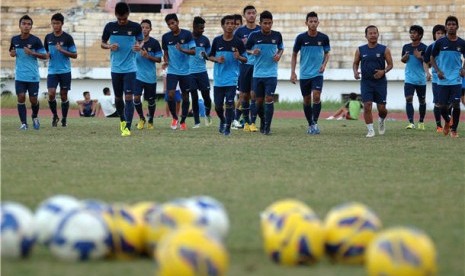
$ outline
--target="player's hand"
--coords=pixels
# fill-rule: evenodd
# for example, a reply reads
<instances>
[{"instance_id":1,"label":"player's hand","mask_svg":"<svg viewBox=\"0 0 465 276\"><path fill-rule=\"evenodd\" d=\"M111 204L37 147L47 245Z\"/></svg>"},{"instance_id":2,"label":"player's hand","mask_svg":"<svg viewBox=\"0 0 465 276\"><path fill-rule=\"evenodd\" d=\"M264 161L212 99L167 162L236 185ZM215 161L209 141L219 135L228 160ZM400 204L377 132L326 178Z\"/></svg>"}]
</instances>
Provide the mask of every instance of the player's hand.
<instances>
[{"instance_id":1,"label":"player's hand","mask_svg":"<svg viewBox=\"0 0 465 276\"><path fill-rule=\"evenodd\" d=\"M281 57L281 55L280 54L276 54L273 56L273 59L275 62L279 62Z\"/></svg>"},{"instance_id":2,"label":"player's hand","mask_svg":"<svg viewBox=\"0 0 465 276\"><path fill-rule=\"evenodd\" d=\"M260 55L261 51L261 50L257 48L253 50L252 53L252 54L258 56L256 55Z\"/></svg>"},{"instance_id":3,"label":"player's hand","mask_svg":"<svg viewBox=\"0 0 465 276\"><path fill-rule=\"evenodd\" d=\"M462 68L460 71L460 76L465 77L465 68Z\"/></svg>"},{"instance_id":4,"label":"player's hand","mask_svg":"<svg viewBox=\"0 0 465 276\"><path fill-rule=\"evenodd\" d=\"M200 56L205 59L208 59L208 57L206 53L207 52L202 51L201 53L200 51Z\"/></svg>"},{"instance_id":5,"label":"player's hand","mask_svg":"<svg viewBox=\"0 0 465 276\"><path fill-rule=\"evenodd\" d=\"M30 55L34 54L33 53L33 52L30 48L26 47L22 48L24 49L25 54Z\"/></svg>"},{"instance_id":6,"label":"player's hand","mask_svg":"<svg viewBox=\"0 0 465 276\"><path fill-rule=\"evenodd\" d=\"M375 69L375 74L373 75L375 79L380 79L385 75L385 71L383 70L382 70L377 69L376 71Z\"/></svg>"},{"instance_id":7,"label":"player's hand","mask_svg":"<svg viewBox=\"0 0 465 276\"><path fill-rule=\"evenodd\" d=\"M409 55L409 52L407 52L403 55L405 56L402 56L401 61L405 63L408 61L410 53Z\"/></svg>"},{"instance_id":8,"label":"player's hand","mask_svg":"<svg viewBox=\"0 0 465 276\"><path fill-rule=\"evenodd\" d=\"M241 56L239 52L238 52L236 49L233 53L235 59L238 60L239 60Z\"/></svg>"},{"instance_id":9,"label":"player's hand","mask_svg":"<svg viewBox=\"0 0 465 276\"><path fill-rule=\"evenodd\" d=\"M419 49L414 49L414 53L413 51L414 56L418 59L422 59L422 51L417 50Z\"/></svg>"},{"instance_id":10,"label":"player's hand","mask_svg":"<svg viewBox=\"0 0 465 276\"><path fill-rule=\"evenodd\" d=\"M359 73L358 71L354 73L354 78L357 80L361 79L360 78L360 71Z\"/></svg>"},{"instance_id":11,"label":"player's hand","mask_svg":"<svg viewBox=\"0 0 465 276\"><path fill-rule=\"evenodd\" d=\"M141 48L140 44L136 43L137 44L133 45L132 49L134 49L132 50L138 52L142 50L142 46Z\"/></svg>"},{"instance_id":12,"label":"player's hand","mask_svg":"<svg viewBox=\"0 0 465 276\"><path fill-rule=\"evenodd\" d=\"M50 52L47 52L46 55L46 59L50 59L51 56Z\"/></svg>"},{"instance_id":13,"label":"player's hand","mask_svg":"<svg viewBox=\"0 0 465 276\"><path fill-rule=\"evenodd\" d=\"M225 59L224 56L220 56L216 58L216 62L219 63L224 63Z\"/></svg>"},{"instance_id":14,"label":"player's hand","mask_svg":"<svg viewBox=\"0 0 465 276\"><path fill-rule=\"evenodd\" d=\"M427 72L426 80L429 81L433 80L432 79L432 77L431 73Z\"/></svg>"},{"instance_id":15,"label":"player's hand","mask_svg":"<svg viewBox=\"0 0 465 276\"><path fill-rule=\"evenodd\" d=\"M55 46L58 51L61 52L63 50L60 44L58 42Z\"/></svg>"},{"instance_id":16,"label":"player's hand","mask_svg":"<svg viewBox=\"0 0 465 276\"><path fill-rule=\"evenodd\" d=\"M115 43L109 45L110 47L108 48L112 51L117 51L119 48L119 44Z\"/></svg>"},{"instance_id":17,"label":"player's hand","mask_svg":"<svg viewBox=\"0 0 465 276\"><path fill-rule=\"evenodd\" d=\"M165 61L162 65L162 70L166 70L167 66L168 68L168 63L166 62Z\"/></svg>"},{"instance_id":18,"label":"player's hand","mask_svg":"<svg viewBox=\"0 0 465 276\"><path fill-rule=\"evenodd\" d=\"M13 49L12 49L9 51L10 55L10 57L16 57L16 51L14 47Z\"/></svg>"},{"instance_id":19,"label":"player's hand","mask_svg":"<svg viewBox=\"0 0 465 276\"><path fill-rule=\"evenodd\" d=\"M295 72L292 72L291 74L290 81L294 84L296 84L297 80L297 76Z\"/></svg>"},{"instance_id":20,"label":"player's hand","mask_svg":"<svg viewBox=\"0 0 465 276\"><path fill-rule=\"evenodd\" d=\"M320 70L319 68L319 73L324 73L325 69L325 65L321 65Z\"/></svg>"},{"instance_id":21,"label":"player's hand","mask_svg":"<svg viewBox=\"0 0 465 276\"><path fill-rule=\"evenodd\" d=\"M178 41L178 44L177 42L175 46L177 50L181 50L181 45Z\"/></svg>"},{"instance_id":22,"label":"player's hand","mask_svg":"<svg viewBox=\"0 0 465 276\"><path fill-rule=\"evenodd\" d=\"M140 51L140 53L142 57L147 58L148 54L147 50L143 48L141 48Z\"/></svg>"},{"instance_id":23,"label":"player's hand","mask_svg":"<svg viewBox=\"0 0 465 276\"><path fill-rule=\"evenodd\" d=\"M437 73L439 79L443 80L444 79L445 79L444 73L443 72L439 70Z\"/></svg>"}]
</instances>

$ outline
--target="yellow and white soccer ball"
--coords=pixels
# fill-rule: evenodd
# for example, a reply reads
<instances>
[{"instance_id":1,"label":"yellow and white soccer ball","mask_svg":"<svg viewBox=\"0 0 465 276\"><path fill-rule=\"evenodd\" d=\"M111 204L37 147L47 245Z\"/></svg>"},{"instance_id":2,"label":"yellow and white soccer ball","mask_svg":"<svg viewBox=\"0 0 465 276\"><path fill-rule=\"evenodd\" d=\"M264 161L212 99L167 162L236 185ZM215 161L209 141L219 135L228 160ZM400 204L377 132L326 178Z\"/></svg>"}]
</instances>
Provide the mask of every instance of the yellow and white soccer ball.
<instances>
[{"instance_id":1,"label":"yellow and white soccer ball","mask_svg":"<svg viewBox=\"0 0 465 276\"><path fill-rule=\"evenodd\" d=\"M307 205L301 201L294 199L283 199L275 202L270 205L260 214L262 232L266 228L270 221L273 221L280 218L284 215L290 213L296 213L294 212L310 215L315 215L314 211Z\"/></svg>"},{"instance_id":2,"label":"yellow and white soccer ball","mask_svg":"<svg viewBox=\"0 0 465 276\"><path fill-rule=\"evenodd\" d=\"M395 227L384 231L377 235L375 239L369 246L366 253L366 268L369 276L376 276L380 275L387 276L434 276L437 272L437 261L436 250L434 244L427 234L417 229L404 227Z\"/></svg>"},{"instance_id":3,"label":"yellow and white soccer ball","mask_svg":"<svg viewBox=\"0 0 465 276\"><path fill-rule=\"evenodd\" d=\"M201 227L205 226L205 222L202 218L198 209L192 208L186 204L184 200L177 200L162 204L158 209L148 215L147 221L146 245L149 249L149 252L153 252L163 237L173 231L185 226L190 226Z\"/></svg>"},{"instance_id":4,"label":"yellow and white soccer ball","mask_svg":"<svg viewBox=\"0 0 465 276\"><path fill-rule=\"evenodd\" d=\"M185 226L173 231L162 239L156 250L157 276L208 276L212 275L221 276L226 275L229 265L229 257L227 251L224 246L220 241L216 234L210 234L206 229L189 226Z\"/></svg>"},{"instance_id":5,"label":"yellow and white soccer ball","mask_svg":"<svg viewBox=\"0 0 465 276\"><path fill-rule=\"evenodd\" d=\"M326 240L325 244L327 253L332 260L336 262L351 264L362 264L364 261L364 254L368 245L373 239L382 226L380 219L366 205L356 202L350 202L332 208L327 215L325 220Z\"/></svg>"},{"instance_id":6,"label":"yellow and white soccer ball","mask_svg":"<svg viewBox=\"0 0 465 276\"><path fill-rule=\"evenodd\" d=\"M284 214L277 218L267 221L262 228L262 234L265 252L275 263L292 266L295 265L310 265L315 263L320 260L324 253L325 232L322 223L316 215L312 214L306 214L298 212L293 212Z\"/></svg>"},{"instance_id":7,"label":"yellow and white soccer ball","mask_svg":"<svg viewBox=\"0 0 465 276\"><path fill-rule=\"evenodd\" d=\"M140 255L144 249L144 245L142 237L142 222L137 215L133 213L129 207L121 204L113 204L102 214L107 223L111 233L112 239L111 256L120 259L129 259Z\"/></svg>"},{"instance_id":8,"label":"yellow and white soccer ball","mask_svg":"<svg viewBox=\"0 0 465 276\"><path fill-rule=\"evenodd\" d=\"M138 218L142 222L141 229L141 235L142 241L144 245L144 254L152 255L153 248L150 243L149 232L150 234L150 226L149 221L151 216L161 208L161 206L155 202L149 201L142 201L144 202L139 202L135 204L130 207L132 211Z\"/></svg>"}]
</instances>

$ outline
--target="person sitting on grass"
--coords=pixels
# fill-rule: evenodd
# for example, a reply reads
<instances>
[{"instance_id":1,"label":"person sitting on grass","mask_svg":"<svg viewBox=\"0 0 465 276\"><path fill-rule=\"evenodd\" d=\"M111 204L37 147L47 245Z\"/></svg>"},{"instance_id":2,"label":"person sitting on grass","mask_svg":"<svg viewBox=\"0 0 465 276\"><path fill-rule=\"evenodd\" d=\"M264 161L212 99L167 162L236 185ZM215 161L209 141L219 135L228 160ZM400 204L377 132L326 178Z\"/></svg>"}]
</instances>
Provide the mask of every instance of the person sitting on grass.
<instances>
[{"instance_id":1,"label":"person sitting on grass","mask_svg":"<svg viewBox=\"0 0 465 276\"><path fill-rule=\"evenodd\" d=\"M86 90L83 94L84 100L78 100L77 103L79 107L79 115L82 117L95 117L95 115L98 110L98 100L94 99L91 99L90 92Z\"/></svg>"},{"instance_id":2,"label":"person sitting on grass","mask_svg":"<svg viewBox=\"0 0 465 276\"><path fill-rule=\"evenodd\" d=\"M348 101L339 109L338 109L334 115L328 117L327 120L332 120L336 118L337 116L337 120L343 120L344 118L347 120L358 120L360 113L360 112L363 108L363 106L361 102L356 98L358 97L356 93L350 93L349 97L349 101Z\"/></svg>"}]
</instances>

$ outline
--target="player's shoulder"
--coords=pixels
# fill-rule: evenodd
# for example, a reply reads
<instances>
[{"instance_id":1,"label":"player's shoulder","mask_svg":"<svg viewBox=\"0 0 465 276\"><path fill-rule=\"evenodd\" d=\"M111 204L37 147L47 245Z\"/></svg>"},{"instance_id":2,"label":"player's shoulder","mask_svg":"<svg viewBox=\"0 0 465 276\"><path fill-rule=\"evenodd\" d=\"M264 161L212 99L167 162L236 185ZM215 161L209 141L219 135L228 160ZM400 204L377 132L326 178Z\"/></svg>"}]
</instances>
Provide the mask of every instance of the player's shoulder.
<instances>
[{"instance_id":1,"label":"player's shoulder","mask_svg":"<svg viewBox=\"0 0 465 276\"><path fill-rule=\"evenodd\" d=\"M328 39L329 41L329 36L326 34L322 32L318 31L317 34L317 36L324 39Z\"/></svg>"}]
</instances>

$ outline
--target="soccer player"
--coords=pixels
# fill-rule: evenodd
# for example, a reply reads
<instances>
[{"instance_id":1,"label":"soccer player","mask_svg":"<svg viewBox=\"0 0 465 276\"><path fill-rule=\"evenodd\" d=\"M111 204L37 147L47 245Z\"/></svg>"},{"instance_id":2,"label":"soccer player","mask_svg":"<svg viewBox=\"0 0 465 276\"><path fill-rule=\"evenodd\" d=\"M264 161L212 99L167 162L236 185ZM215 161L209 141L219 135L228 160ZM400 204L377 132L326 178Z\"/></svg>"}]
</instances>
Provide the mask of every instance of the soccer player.
<instances>
[{"instance_id":1,"label":"soccer player","mask_svg":"<svg viewBox=\"0 0 465 276\"><path fill-rule=\"evenodd\" d=\"M155 99L157 82L156 63L161 63L162 53L160 43L154 38L149 35L152 29L152 25L150 20L144 19L141 23L142 32L144 37L143 44L136 59L137 68L134 95L134 106L139 116L139 121L136 127L140 130L144 129L146 121L143 110L143 104L141 100L142 91L144 94L144 99L148 101L148 122L147 129L154 129L153 122L156 106Z\"/></svg>"},{"instance_id":2,"label":"soccer player","mask_svg":"<svg viewBox=\"0 0 465 276\"><path fill-rule=\"evenodd\" d=\"M236 120L237 122L242 114L245 122L244 127L244 131L249 132L256 132L258 130L255 124L257 115L255 95L252 89L252 82L254 66L254 56L249 54L247 56L247 64L240 64L240 71L238 83L238 90L241 92L239 97L241 102L242 108L236 110ZM243 44L245 45L250 34L253 32L260 30L260 26L256 24L256 20L257 12L254 6L249 5L243 8L243 15L246 21L246 24L235 31L235 36L242 40ZM239 122L234 127L240 127Z\"/></svg>"},{"instance_id":3,"label":"soccer player","mask_svg":"<svg viewBox=\"0 0 465 276\"><path fill-rule=\"evenodd\" d=\"M384 45L378 43L379 33L378 28L373 25L368 25L365 30L365 36L368 43L358 47L355 53L353 65L354 79L361 79L361 94L364 107L364 117L368 132L366 137L370 138L375 136L375 132L373 126L373 122L372 107L374 101L377 104L378 114L378 133L383 136L385 132L385 119L387 115L386 103L387 91L387 84L386 73L390 71L393 67L392 55L390 49ZM359 71L359 65L361 68L361 74Z\"/></svg>"},{"instance_id":4,"label":"soccer player","mask_svg":"<svg viewBox=\"0 0 465 276\"><path fill-rule=\"evenodd\" d=\"M309 12L306 17L306 24L309 29L305 32L300 34L296 37L291 60L291 82L295 84L297 80L297 76L295 72L298 52L301 51L300 62L300 87L303 98L303 110L308 123L307 133L313 135L320 134L320 130L318 126L318 120L321 110L321 102L320 97L323 86L323 74L326 68L329 59L330 45L329 37L325 34L317 30L319 23L318 15L314 12ZM313 107L312 104L312 94L313 96Z\"/></svg>"},{"instance_id":5,"label":"soccer player","mask_svg":"<svg viewBox=\"0 0 465 276\"><path fill-rule=\"evenodd\" d=\"M125 137L131 135L131 127L134 111L133 92L134 92L137 68L136 61L136 51L140 51L143 38L142 30L140 24L129 20L128 19L130 12L128 4L124 2L118 2L115 7L115 14L117 21L107 23L103 31L101 48L110 50L111 72L112 83L115 96L115 105L120 117L120 124L121 136ZM123 93L125 97L123 102Z\"/></svg>"},{"instance_id":6,"label":"soccer player","mask_svg":"<svg viewBox=\"0 0 465 276\"><path fill-rule=\"evenodd\" d=\"M51 21L53 32L46 35L44 41L44 45L49 61L48 74L47 78L48 96L49 107L53 115L52 123L52 127L57 127L59 120L57 113L56 91L59 84L60 86L60 91L62 118L61 123L63 128L67 126L67 116L69 108L68 92L71 88L71 65L70 58L77 59L77 52L73 37L67 33L63 31L64 17L61 13L57 13L52 16Z\"/></svg>"},{"instance_id":7,"label":"soccer player","mask_svg":"<svg viewBox=\"0 0 465 276\"><path fill-rule=\"evenodd\" d=\"M231 126L234 116L234 100L239 74L239 62L243 63L247 62L244 45L240 39L234 36L234 15L226 15L221 20L221 25L223 30L223 34L214 38L209 56L209 60L215 62L214 67L214 94L215 110L220 120L219 132L226 136L230 135ZM226 110L223 109L225 104Z\"/></svg>"},{"instance_id":8,"label":"soccer player","mask_svg":"<svg viewBox=\"0 0 465 276\"><path fill-rule=\"evenodd\" d=\"M195 124L192 128L196 128L200 127L199 107L198 90L200 90L205 104L205 125L207 126L211 125L212 121L210 114L211 106L212 103L210 95L210 83L206 65L206 60L210 51L211 47L209 39L203 35L205 27L205 21L203 18L196 16L193 21L193 30L192 35L195 42L195 55L190 55L189 66L189 70L191 82L189 90L192 97L192 107Z\"/></svg>"},{"instance_id":9,"label":"soccer player","mask_svg":"<svg viewBox=\"0 0 465 276\"><path fill-rule=\"evenodd\" d=\"M445 22L445 26L447 32L446 36L436 41L433 47L431 59L432 65L438 73L439 102L441 109L441 114L445 121L443 131L444 135L449 135L454 138L458 137L457 130L461 113L460 106L462 79L465 75L465 61L462 61L462 55L465 59L465 41L456 35L459 28L459 23L457 17L453 16L448 16ZM453 123L451 127L448 109L448 105L452 105L452 119Z\"/></svg>"},{"instance_id":10,"label":"soccer player","mask_svg":"<svg viewBox=\"0 0 465 276\"><path fill-rule=\"evenodd\" d=\"M234 31L235 31L240 27L241 27L243 23L242 19L242 15L240 14L236 14L232 15L234 16L235 23L235 27Z\"/></svg>"},{"instance_id":11,"label":"soccer player","mask_svg":"<svg viewBox=\"0 0 465 276\"><path fill-rule=\"evenodd\" d=\"M421 42L424 31L422 27L418 25L412 25L409 30L410 38L412 42L404 45L402 49L402 54L401 61L406 64L405 71L405 76L404 93L406 101L406 112L409 123L406 127L406 129L415 129L414 116L413 97L416 91L419 104L419 116L418 129L425 130L424 119L426 112L426 95L427 67L424 63L424 56L427 46Z\"/></svg>"},{"instance_id":12,"label":"soccer player","mask_svg":"<svg viewBox=\"0 0 465 276\"><path fill-rule=\"evenodd\" d=\"M176 113L176 105L174 99L176 87L179 83L182 95L181 115L180 130L187 130L187 126L185 122L189 109L189 88L190 84L189 67L189 55L195 55L195 44L191 32L187 30L179 28L179 21L177 15L173 13L165 16L165 21L170 31L166 33L162 36L162 48L164 52L163 60L164 59L163 68L167 68L167 78L166 76L168 95L168 103L172 118L171 129L175 130L178 126L178 116Z\"/></svg>"},{"instance_id":13,"label":"soccer player","mask_svg":"<svg viewBox=\"0 0 465 276\"><path fill-rule=\"evenodd\" d=\"M443 131L441 120L441 112L439 102L438 79L436 70L432 67L432 81L433 103L434 103L433 112L436 124L436 133L442 133ZM434 26L432 31L433 35L433 40L435 41L444 36L446 31L444 25L438 25L440 24ZM430 58L433 46L434 46L434 42L428 46L426 50L423 58L425 63L431 66Z\"/></svg>"},{"instance_id":14,"label":"soccer player","mask_svg":"<svg viewBox=\"0 0 465 276\"><path fill-rule=\"evenodd\" d=\"M83 95L84 100L78 100L77 103L79 107L79 113L80 117L95 117L98 111L98 100L94 99L91 99L91 96L89 91L85 91L84 90Z\"/></svg>"},{"instance_id":15,"label":"soccer player","mask_svg":"<svg viewBox=\"0 0 465 276\"><path fill-rule=\"evenodd\" d=\"M15 88L17 96L17 107L19 116L21 123L20 130L28 130L26 103L25 105L26 93L29 93L29 99L31 104L32 114L32 120L34 129L39 130L40 126L39 117L38 119L39 105L38 96L40 79L39 70L38 59L46 59L47 55L41 40L37 37L31 34L31 30L33 25L33 20L27 15L25 15L20 18L19 23L20 34L12 37L9 52L10 56L16 58L15 67Z\"/></svg>"},{"instance_id":16,"label":"soccer player","mask_svg":"<svg viewBox=\"0 0 465 276\"><path fill-rule=\"evenodd\" d=\"M253 90L256 96L257 113L261 120L260 127L260 132L266 135L271 134L271 124L274 111L274 94L277 86L278 64L282 56L284 49L282 37L281 33L276 31L272 30L273 20L273 15L269 11L265 11L260 14L260 22L261 30L251 33L247 41L246 46L247 51L254 56L253 83ZM265 99L265 108L264 106Z\"/></svg>"}]
</instances>

